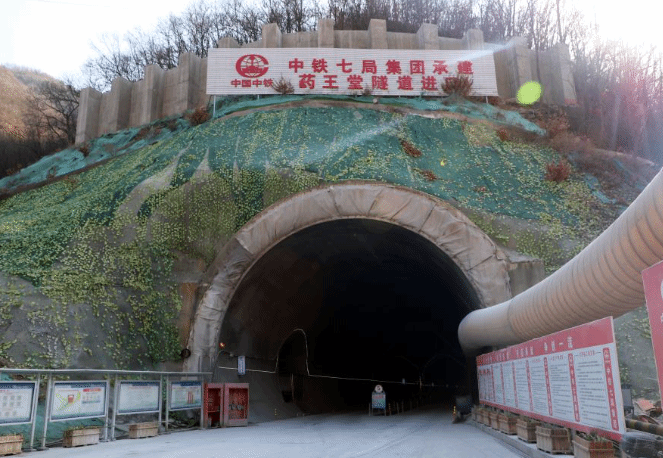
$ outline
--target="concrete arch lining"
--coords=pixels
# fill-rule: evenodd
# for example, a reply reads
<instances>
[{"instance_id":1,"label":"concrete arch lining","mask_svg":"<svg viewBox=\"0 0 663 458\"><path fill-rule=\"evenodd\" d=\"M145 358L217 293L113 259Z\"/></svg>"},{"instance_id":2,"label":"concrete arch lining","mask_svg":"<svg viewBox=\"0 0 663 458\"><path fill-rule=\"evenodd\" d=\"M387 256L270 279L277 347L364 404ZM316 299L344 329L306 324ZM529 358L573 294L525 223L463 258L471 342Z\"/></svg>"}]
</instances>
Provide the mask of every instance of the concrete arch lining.
<instances>
[{"instance_id":1,"label":"concrete arch lining","mask_svg":"<svg viewBox=\"0 0 663 458\"><path fill-rule=\"evenodd\" d=\"M382 221L399 226L427 239L445 253L464 274L476 293L482 308L508 300L511 295L506 257L489 238L460 211L432 196L407 188L376 182L352 181L310 189L275 204L255 217L231 238L209 268L203 284L206 288L198 304L190 334L188 346L193 355L185 361L184 370L197 371L216 358L216 348L222 323L236 289L253 264L279 242L308 227L341 219L369 219Z\"/></svg>"}]
</instances>

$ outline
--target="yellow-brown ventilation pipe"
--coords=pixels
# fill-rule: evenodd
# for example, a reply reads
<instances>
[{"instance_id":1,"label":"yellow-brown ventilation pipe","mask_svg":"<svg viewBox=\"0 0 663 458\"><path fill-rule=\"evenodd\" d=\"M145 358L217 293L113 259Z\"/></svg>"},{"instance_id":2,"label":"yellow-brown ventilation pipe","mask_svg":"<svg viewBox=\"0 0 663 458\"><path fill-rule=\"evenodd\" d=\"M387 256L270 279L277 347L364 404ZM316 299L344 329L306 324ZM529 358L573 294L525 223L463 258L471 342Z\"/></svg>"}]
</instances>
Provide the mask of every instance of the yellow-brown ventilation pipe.
<instances>
[{"instance_id":1,"label":"yellow-brown ventilation pipe","mask_svg":"<svg viewBox=\"0 0 663 458\"><path fill-rule=\"evenodd\" d=\"M501 346L514 344L608 316L619 316L644 304L644 294L641 276L641 271L663 259L663 168L623 214L581 252L552 275L536 285L507 301L488 308L473 311L461 321L458 331L459 341L465 353L469 355L486 346Z\"/></svg>"}]
</instances>

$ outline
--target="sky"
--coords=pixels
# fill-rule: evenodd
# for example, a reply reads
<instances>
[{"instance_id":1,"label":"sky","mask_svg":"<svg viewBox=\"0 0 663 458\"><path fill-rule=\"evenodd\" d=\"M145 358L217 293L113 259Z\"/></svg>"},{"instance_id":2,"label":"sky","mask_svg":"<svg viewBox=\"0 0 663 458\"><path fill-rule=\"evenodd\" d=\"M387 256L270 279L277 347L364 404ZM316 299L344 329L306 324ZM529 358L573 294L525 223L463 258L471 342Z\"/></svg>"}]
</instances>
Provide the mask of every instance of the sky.
<instances>
[{"instance_id":1,"label":"sky","mask_svg":"<svg viewBox=\"0 0 663 458\"><path fill-rule=\"evenodd\" d=\"M0 65L11 64L39 70L57 78L76 76L87 59L94 56L91 43L98 40L102 33L115 33L120 36L137 27L149 31L156 25L158 20L171 14L180 14L191 0L0 0ZM663 51L663 35L660 30L660 18L652 8L652 0L630 0L627 8L613 0L573 0L574 4L580 8L591 21L595 18L603 35L612 39L622 39L635 45L656 44Z\"/></svg>"}]
</instances>

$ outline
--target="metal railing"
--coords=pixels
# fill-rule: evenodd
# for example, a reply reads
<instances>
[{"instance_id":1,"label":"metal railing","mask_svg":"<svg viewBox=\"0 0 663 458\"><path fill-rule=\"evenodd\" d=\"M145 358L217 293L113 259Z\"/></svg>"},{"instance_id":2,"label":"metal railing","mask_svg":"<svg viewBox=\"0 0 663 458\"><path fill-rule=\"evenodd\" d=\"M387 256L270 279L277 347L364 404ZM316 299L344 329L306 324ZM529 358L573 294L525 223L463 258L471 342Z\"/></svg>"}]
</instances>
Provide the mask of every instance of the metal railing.
<instances>
[{"instance_id":1,"label":"metal railing","mask_svg":"<svg viewBox=\"0 0 663 458\"><path fill-rule=\"evenodd\" d=\"M27 375L36 377L35 389L33 395L31 417L31 422L21 422L12 424L30 424L30 434L29 451L35 450L34 446L37 417L37 407L39 398L41 381L45 378L46 382L44 421L40 450L46 449L46 438L51 415L55 382L54 378L75 375L82 375L86 376L98 374L105 377L107 385L105 396L105 414L93 417L74 417L70 420L89 418L104 418L102 442L115 440L115 430L118 410L120 382L125 381L136 380L128 377L159 376L158 413L158 427L168 433L171 401L170 384L174 379L193 379L201 382L200 425L200 429L204 428L203 414L204 396L202 392L202 387L204 380L213 374L209 372L179 372L85 369L26 369L0 368L0 381L3 374ZM109 412L110 384L112 378L114 393L113 399L112 418ZM166 401L164 410L163 393L164 385L166 389ZM3 383L12 383L10 380ZM165 412L165 421L163 419ZM4 425L0 424L0 428Z\"/></svg>"}]
</instances>

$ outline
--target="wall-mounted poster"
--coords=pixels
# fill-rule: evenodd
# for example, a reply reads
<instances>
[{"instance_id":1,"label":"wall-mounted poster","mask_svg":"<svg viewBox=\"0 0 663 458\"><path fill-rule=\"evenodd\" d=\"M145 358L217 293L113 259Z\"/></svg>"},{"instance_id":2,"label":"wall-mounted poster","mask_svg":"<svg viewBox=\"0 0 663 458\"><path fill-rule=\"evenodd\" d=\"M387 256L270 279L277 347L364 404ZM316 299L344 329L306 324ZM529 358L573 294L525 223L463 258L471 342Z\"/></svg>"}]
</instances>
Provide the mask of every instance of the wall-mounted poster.
<instances>
[{"instance_id":1,"label":"wall-mounted poster","mask_svg":"<svg viewBox=\"0 0 663 458\"><path fill-rule=\"evenodd\" d=\"M93 381L89 382L81 381L79 382L54 382L52 393L52 402L50 416L50 421L60 421L73 419L94 418L102 417L106 416L107 411L106 396L108 385L108 381Z\"/></svg>"},{"instance_id":2,"label":"wall-mounted poster","mask_svg":"<svg viewBox=\"0 0 663 458\"><path fill-rule=\"evenodd\" d=\"M582 431L600 430L606 436L619 441L625 430L623 407L612 317L609 317L477 357L479 393L481 403Z\"/></svg>"},{"instance_id":3,"label":"wall-mounted poster","mask_svg":"<svg viewBox=\"0 0 663 458\"><path fill-rule=\"evenodd\" d=\"M181 410L201 408L202 404L202 382L198 381L181 381L179 382L172 382L170 385L170 410Z\"/></svg>"},{"instance_id":4,"label":"wall-mounted poster","mask_svg":"<svg viewBox=\"0 0 663 458\"><path fill-rule=\"evenodd\" d=\"M36 382L0 382L0 425L10 425L28 423L32 423L32 415L34 398L36 387Z\"/></svg>"},{"instance_id":5,"label":"wall-mounted poster","mask_svg":"<svg viewBox=\"0 0 663 458\"><path fill-rule=\"evenodd\" d=\"M120 381L119 394L118 414L150 413L159 412L160 381Z\"/></svg>"}]
</instances>

